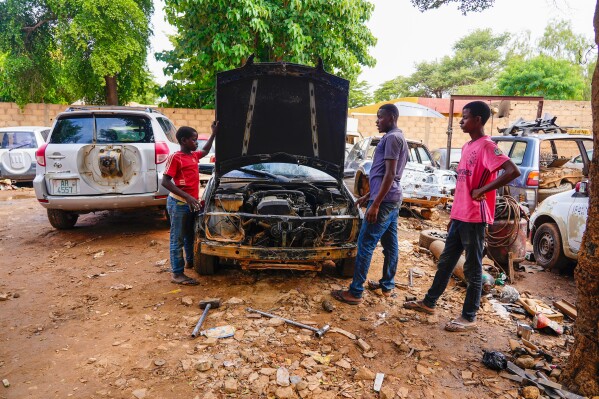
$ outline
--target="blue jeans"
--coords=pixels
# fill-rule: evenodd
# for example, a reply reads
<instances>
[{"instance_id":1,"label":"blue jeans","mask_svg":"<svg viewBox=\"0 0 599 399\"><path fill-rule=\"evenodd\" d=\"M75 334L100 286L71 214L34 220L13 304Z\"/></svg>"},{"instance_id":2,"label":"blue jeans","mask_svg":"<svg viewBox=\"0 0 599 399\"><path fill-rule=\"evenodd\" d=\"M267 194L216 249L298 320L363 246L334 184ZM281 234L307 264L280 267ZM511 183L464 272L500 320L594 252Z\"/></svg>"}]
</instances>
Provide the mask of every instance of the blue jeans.
<instances>
[{"instance_id":1,"label":"blue jeans","mask_svg":"<svg viewBox=\"0 0 599 399\"><path fill-rule=\"evenodd\" d=\"M464 274L467 281L467 289L462 311L462 316L469 321L475 321L480 304L482 285L482 263L486 223L469 223L456 220L452 220L452 222L443 251L439 258L438 267L434 280L423 301L426 306L434 308L437 301L446 288L456 265L463 251L465 250Z\"/></svg>"},{"instance_id":2,"label":"blue jeans","mask_svg":"<svg viewBox=\"0 0 599 399\"><path fill-rule=\"evenodd\" d=\"M187 203L181 202L168 195L167 200L167 209L170 219L170 261L173 274L180 274L184 272L185 262L183 256L183 248L185 251L185 259L189 266L193 264L194 225L194 214L190 209Z\"/></svg>"},{"instance_id":3,"label":"blue jeans","mask_svg":"<svg viewBox=\"0 0 599 399\"><path fill-rule=\"evenodd\" d=\"M392 202L384 202L380 205L376 223L369 223L364 220L361 227L358 239L358 249L353 279L348 291L355 297L361 298L364 290L363 286L366 280L373 252L380 239L383 248L384 260L382 277L379 281L382 290L389 291L395 288L394 278L397 269L398 257L397 224L400 203ZM372 201L368 201L367 208L371 207Z\"/></svg>"}]
</instances>

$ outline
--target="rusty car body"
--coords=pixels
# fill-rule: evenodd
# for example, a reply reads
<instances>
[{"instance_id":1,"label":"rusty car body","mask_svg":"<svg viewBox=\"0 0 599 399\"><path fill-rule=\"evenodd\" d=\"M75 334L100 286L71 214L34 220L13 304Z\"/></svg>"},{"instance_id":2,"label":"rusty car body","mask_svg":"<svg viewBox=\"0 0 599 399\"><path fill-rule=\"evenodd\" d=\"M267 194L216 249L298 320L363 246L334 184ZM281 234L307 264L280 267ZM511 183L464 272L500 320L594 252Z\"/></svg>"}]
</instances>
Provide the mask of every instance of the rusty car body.
<instances>
[{"instance_id":1,"label":"rusty car body","mask_svg":"<svg viewBox=\"0 0 599 399\"><path fill-rule=\"evenodd\" d=\"M352 275L355 262L356 241L363 214L355 205L355 199L342 182L349 82L325 72L321 65L315 68L289 63L253 63L249 61L244 67L217 74L216 114L219 125L214 173L202 196L203 209L196 219L196 237L194 245L194 268L200 274L212 274L219 263L233 263L245 269L272 268L320 271L324 265L333 261L341 275Z\"/></svg>"}]
</instances>

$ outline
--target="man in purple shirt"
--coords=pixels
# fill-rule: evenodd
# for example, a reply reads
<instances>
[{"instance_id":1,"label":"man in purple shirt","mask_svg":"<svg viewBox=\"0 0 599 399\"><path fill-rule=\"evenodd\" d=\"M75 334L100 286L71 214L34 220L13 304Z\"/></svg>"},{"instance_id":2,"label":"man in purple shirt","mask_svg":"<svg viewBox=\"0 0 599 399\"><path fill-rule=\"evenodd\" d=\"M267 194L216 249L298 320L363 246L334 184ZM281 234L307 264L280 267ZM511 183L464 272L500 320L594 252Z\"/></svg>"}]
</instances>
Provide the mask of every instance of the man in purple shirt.
<instances>
[{"instance_id":1,"label":"man in purple shirt","mask_svg":"<svg viewBox=\"0 0 599 399\"><path fill-rule=\"evenodd\" d=\"M357 200L358 207L367 202L367 209L364 222L361 227L358 239L358 250L352 283L347 291L340 290L332 291L332 295L335 299L352 305L356 305L362 302L362 296L373 252L380 239L383 248L384 260L382 277L378 282L369 280L368 285L371 290L381 288L383 295L390 296L395 286L394 277L396 272L398 259L397 222L398 214L402 199L400 180L408 158L408 146L401 130L397 128L397 120L400 113L394 104L385 104L378 109L376 124L379 132L385 133L375 150L369 178L370 192Z\"/></svg>"}]
</instances>

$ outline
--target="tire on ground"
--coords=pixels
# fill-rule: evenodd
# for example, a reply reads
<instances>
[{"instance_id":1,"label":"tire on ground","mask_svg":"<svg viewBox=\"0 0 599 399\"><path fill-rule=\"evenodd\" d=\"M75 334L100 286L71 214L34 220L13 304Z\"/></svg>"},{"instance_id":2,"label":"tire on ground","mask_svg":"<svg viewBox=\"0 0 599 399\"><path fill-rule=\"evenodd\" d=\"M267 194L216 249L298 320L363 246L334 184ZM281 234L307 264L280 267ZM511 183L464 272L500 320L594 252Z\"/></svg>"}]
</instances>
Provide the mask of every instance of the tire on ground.
<instances>
[{"instance_id":1,"label":"tire on ground","mask_svg":"<svg viewBox=\"0 0 599 399\"><path fill-rule=\"evenodd\" d=\"M558 271L567 266L568 261L563 252L562 239L557 225L553 223L544 223L537 229L533 238L533 250L536 262L539 265L546 269L553 269L554 271Z\"/></svg>"},{"instance_id":2,"label":"tire on ground","mask_svg":"<svg viewBox=\"0 0 599 399\"><path fill-rule=\"evenodd\" d=\"M54 228L62 230L68 229L72 229L75 225L78 219L79 214L58 209L47 209L47 213L48 219L50 223Z\"/></svg>"},{"instance_id":3,"label":"tire on ground","mask_svg":"<svg viewBox=\"0 0 599 399\"><path fill-rule=\"evenodd\" d=\"M194 253L194 270L200 275L214 275L215 268L217 261L217 257L203 254L199 253Z\"/></svg>"},{"instance_id":4,"label":"tire on ground","mask_svg":"<svg viewBox=\"0 0 599 399\"><path fill-rule=\"evenodd\" d=\"M571 190L573 187L571 183L567 182L562 182L558 187L554 188L547 189L543 189L539 188L537 193L538 203L542 202L544 200L548 197L553 195Z\"/></svg>"},{"instance_id":5,"label":"tire on ground","mask_svg":"<svg viewBox=\"0 0 599 399\"><path fill-rule=\"evenodd\" d=\"M439 240L445 242L447 237L447 232L440 230L430 229L428 230L424 230L420 232L419 239L419 246L428 250L432 242Z\"/></svg>"},{"instance_id":6,"label":"tire on ground","mask_svg":"<svg viewBox=\"0 0 599 399\"><path fill-rule=\"evenodd\" d=\"M353 277L354 273L356 259L354 258L346 258L341 260L336 263L336 269L338 274L342 277Z\"/></svg>"}]
</instances>

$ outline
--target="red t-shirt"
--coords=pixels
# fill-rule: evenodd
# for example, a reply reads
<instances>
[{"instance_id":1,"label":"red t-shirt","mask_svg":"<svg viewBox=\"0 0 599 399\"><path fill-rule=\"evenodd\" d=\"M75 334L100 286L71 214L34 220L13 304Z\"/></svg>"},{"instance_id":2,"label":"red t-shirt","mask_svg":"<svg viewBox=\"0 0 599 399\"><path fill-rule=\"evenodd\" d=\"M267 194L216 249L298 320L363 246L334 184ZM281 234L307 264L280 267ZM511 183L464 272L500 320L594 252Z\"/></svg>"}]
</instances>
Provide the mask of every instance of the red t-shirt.
<instances>
[{"instance_id":1,"label":"red t-shirt","mask_svg":"<svg viewBox=\"0 0 599 399\"><path fill-rule=\"evenodd\" d=\"M471 195L473 189L482 187L491 181L496 179L498 169L510 158L501 152L495 143L486 135L472 142L467 142L462 148L462 154L457 169L457 180L455 193L450 218L471 223L482 223L493 224L494 219L496 190L486 192L486 199L482 201L474 200Z\"/></svg>"},{"instance_id":2,"label":"red t-shirt","mask_svg":"<svg viewBox=\"0 0 599 399\"><path fill-rule=\"evenodd\" d=\"M168 156L164 174L171 177L176 186L196 199L199 199L199 175L198 164L203 155L202 151L196 151L188 154L178 151Z\"/></svg>"}]
</instances>

